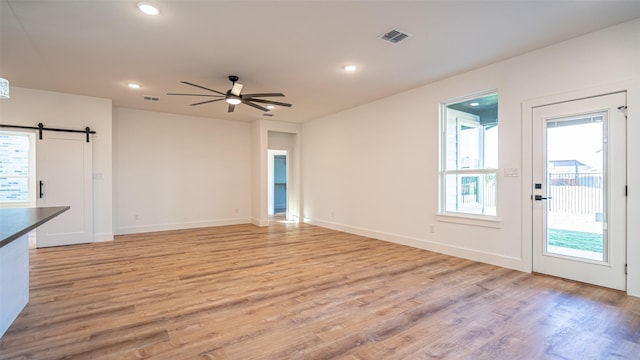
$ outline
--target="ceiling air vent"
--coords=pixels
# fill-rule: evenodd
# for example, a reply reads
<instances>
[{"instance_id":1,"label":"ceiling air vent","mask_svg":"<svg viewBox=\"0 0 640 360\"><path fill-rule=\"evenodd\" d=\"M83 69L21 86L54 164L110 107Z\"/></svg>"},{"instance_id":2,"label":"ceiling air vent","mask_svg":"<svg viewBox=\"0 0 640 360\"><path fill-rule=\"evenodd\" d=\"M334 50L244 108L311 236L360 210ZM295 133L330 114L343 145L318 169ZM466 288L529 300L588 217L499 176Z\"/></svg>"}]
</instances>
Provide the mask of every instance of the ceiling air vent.
<instances>
[{"instance_id":1,"label":"ceiling air vent","mask_svg":"<svg viewBox=\"0 0 640 360\"><path fill-rule=\"evenodd\" d=\"M273 114L267 113L263 113L262 116L269 117L271 117L275 115Z\"/></svg>"},{"instance_id":2,"label":"ceiling air vent","mask_svg":"<svg viewBox=\"0 0 640 360\"><path fill-rule=\"evenodd\" d=\"M152 96L146 95L144 96L144 100L149 101L159 101L159 97Z\"/></svg>"},{"instance_id":3,"label":"ceiling air vent","mask_svg":"<svg viewBox=\"0 0 640 360\"><path fill-rule=\"evenodd\" d=\"M392 43L395 44L409 37L409 34L403 32L397 29L393 28L378 37L379 38L381 39Z\"/></svg>"}]
</instances>

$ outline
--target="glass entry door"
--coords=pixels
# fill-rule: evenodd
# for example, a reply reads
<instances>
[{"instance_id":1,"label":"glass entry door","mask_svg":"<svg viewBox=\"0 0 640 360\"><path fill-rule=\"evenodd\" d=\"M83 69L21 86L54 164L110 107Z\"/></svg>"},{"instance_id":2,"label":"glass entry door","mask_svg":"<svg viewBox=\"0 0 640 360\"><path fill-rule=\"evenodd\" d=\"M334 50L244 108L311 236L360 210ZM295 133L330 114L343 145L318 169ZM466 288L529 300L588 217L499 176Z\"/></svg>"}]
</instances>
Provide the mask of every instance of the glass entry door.
<instances>
[{"instance_id":1,"label":"glass entry door","mask_svg":"<svg viewBox=\"0 0 640 360\"><path fill-rule=\"evenodd\" d=\"M625 92L534 108L533 112L534 130L534 180L532 192L534 223L534 271L618 289L626 289L624 269L626 237L626 204L625 115L618 108L626 103Z\"/></svg>"}]
</instances>

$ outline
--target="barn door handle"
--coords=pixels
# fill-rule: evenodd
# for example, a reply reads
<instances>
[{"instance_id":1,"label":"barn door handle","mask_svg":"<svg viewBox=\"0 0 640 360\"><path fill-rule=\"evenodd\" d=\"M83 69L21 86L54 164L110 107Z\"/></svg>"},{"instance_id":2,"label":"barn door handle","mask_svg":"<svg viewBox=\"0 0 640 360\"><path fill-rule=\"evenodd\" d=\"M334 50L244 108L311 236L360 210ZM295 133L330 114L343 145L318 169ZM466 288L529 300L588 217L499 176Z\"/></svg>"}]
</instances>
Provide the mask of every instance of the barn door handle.
<instances>
[{"instance_id":1,"label":"barn door handle","mask_svg":"<svg viewBox=\"0 0 640 360\"><path fill-rule=\"evenodd\" d=\"M43 198L44 194L43 189L44 183L43 181L39 181L39 198Z\"/></svg>"},{"instance_id":2,"label":"barn door handle","mask_svg":"<svg viewBox=\"0 0 640 360\"><path fill-rule=\"evenodd\" d=\"M541 195L535 195L535 198L534 199L539 201L543 200L552 199L552 197L544 197Z\"/></svg>"}]
</instances>

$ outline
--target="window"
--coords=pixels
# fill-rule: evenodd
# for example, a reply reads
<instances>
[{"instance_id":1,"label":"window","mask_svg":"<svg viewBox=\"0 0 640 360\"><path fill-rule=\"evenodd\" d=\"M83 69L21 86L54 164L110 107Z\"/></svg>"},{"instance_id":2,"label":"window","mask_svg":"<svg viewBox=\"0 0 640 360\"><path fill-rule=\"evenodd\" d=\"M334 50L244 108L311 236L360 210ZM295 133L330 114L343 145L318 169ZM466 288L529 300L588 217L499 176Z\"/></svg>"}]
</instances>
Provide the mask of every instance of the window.
<instances>
[{"instance_id":1,"label":"window","mask_svg":"<svg viewBox=\"0 0 640 360\"><path fill-rule=\"evenodd\" d=\"M35 150L33 146L36 137L32 133L0 131L0 206L31 206L35 205Z\"/></svg>"},{"instance_id":2,"label":"window","mask_svg":"<svg viewBox=\"0 0 640 360\"><path fill-rule=\"evenodd\" d=\"M493 216L497 215L496 201L497 195L498 153L498 94L492 93L479 96L471 97L442 105L441 173L440 186L440 213L451 213Z\"/></svg>"}]
</instances>

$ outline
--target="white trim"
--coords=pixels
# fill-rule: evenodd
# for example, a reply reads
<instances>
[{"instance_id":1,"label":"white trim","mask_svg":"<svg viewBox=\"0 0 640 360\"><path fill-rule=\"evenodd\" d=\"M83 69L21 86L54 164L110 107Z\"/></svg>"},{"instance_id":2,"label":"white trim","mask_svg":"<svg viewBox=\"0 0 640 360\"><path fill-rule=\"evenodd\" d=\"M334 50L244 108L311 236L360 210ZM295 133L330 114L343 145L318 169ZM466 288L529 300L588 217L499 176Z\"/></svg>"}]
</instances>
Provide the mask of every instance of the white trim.
<instances>
[{"instance_id":1,"label":"white trim","mask_svg":"<svg viewBox=\"0 0 640 360\"><path fill-rule=\"evenodd\" d=\"M467 225L474 226L478 226L492 228L502 228L502 219L498 217L495 217L487 215L482 215L474 216L469 214L459 213L443 213L435 215L437 221Z\"/></svg>"},{"instance_id":2,"label":"white trim","mask_svg":"<svg viewBox=\"0 0 640 360\"><path fill-rule=\"evenodd\" d=\"M262 227L269 226L270 223L269 220L264 220L255 218L251 218L251 219L250 223L256 226Z\"/></svg>"},{"instance_id":3,"label":"white trim","mask_svg":"<svg viewBox=\"0 0 640 360\"><path fill-rule=\"evenodd\" d=\"M107 233L98 233L94 234L92 243L93 242L102 242L113 241L114 239L114 233L110 232ZM29 249L33 249L37 248L37 232L34 230L28 233L29 245Z\"/></svg>"},{"instance_id":4,"label":"white trim","mask_svg":"<svg viewBox=\"0 0 640 360\"><path fill-rule=\"evenodd\" d=\"M316 220L304 219L306 223L334 230L394 243L420 249L444 254L507 268L522 271L527 271L522 267L523 263L521 258L506 256L488 252L456 246L446 245L439 242L435 242L423 239L382 232L321 220Z\"/></svg>"},{"instance_id":5,"label":"white trim","mask_svg":"<svg viewBox=\"0 0 640 360\"><path fill-rule=\"evenodd\" d=\"M28 237L29 249L33 249L37 248L36 230L33 230L28 233Z\"/></svg>"},{"instance_id":6,"label":"white trim","mask_svg":"<svg viewBox=\"0 0 640 360\"><path fill-rule=\"evenodd\" d=\"M152 232L178 230L210 227L212 227L231 225L235 225L253 223L247 218L239 218L235 219L224 219L220 220L198 221L178 223L172 223L138 226L120 227L114 231L115 235L120 235ZM103 242L108 240L99 240Z\"/></svg>"},{"instance_id":7,"label":"white trim","mask_svg":"<svg viewBox=\"0 0 640 360\"><path fill-rule=\"evenodd\" d=\"M471 169L449 170L445 170L444 169L443 174L447 175L450 174L455 175L457 174L464 175L489 174L494 174L499 175L499 169L495 168L477 168L475 169Z\"/></svg>"},{"instance_id":8,"label":"white trim","mask_svg":"<svg viewBox=\"0 0 640 360\"><path fill-rule=\"evenodd\" d=\"M108 233L98 233L94 234L94 238L93 242L102 242L113 241L114 239L114 234L110 232Z\"/></svg>"}]
</instances>

